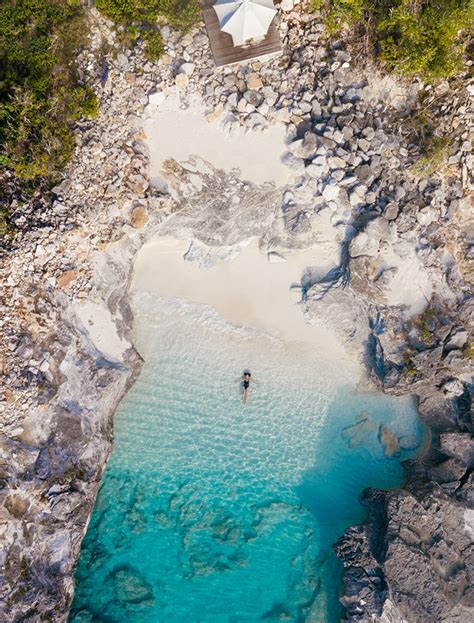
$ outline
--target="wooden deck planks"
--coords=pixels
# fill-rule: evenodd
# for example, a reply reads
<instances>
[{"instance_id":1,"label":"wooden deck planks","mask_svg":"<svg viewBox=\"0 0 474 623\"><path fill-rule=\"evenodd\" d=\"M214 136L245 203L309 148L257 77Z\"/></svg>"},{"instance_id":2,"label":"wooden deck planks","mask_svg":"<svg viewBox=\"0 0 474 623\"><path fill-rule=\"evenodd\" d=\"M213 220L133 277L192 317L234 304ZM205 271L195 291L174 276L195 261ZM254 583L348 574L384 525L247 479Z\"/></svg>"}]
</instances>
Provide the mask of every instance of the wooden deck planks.
<instances>
[{"instance_id":1,"label":"wooden deck planks","mask_svg":"<svg viewBox=\"0 0 474 623\"><path fill-rule=\"evenodd\" d=\"M266 36L260 42L252 43L247 45L234 47L231 36L221 31L216 13L212 7L203 8L203 17L210 43L216 66L223 66L263 56L278 54L282 52L282 47L278 31L275 24L275 19L271 24Z\"/></svg>"}]
</instances>

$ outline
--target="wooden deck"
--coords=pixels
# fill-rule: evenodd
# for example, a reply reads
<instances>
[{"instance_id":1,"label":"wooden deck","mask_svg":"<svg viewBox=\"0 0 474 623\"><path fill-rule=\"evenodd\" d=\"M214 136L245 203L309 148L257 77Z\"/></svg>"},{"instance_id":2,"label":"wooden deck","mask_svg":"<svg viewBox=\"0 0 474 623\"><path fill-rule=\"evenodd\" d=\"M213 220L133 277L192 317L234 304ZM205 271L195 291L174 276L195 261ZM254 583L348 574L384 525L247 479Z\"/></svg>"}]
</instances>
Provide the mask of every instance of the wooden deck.
<instances>
[{"instance_id":1,"label":"wooden deck","mask_svg":"<svg viewBox=\"0 0 474 623\"><path fill-rule=\"evenodd\" d=\"M261 41L240 46L234 47L231 36L221 31L216 13L212 7L205 7L203 10L203 17L210 43L216 66L222 66L237 63L251 59L269 55L276 55L282 53L282 47L278 31L274 19L266 35Z\"/></svg>"}]
</instances>

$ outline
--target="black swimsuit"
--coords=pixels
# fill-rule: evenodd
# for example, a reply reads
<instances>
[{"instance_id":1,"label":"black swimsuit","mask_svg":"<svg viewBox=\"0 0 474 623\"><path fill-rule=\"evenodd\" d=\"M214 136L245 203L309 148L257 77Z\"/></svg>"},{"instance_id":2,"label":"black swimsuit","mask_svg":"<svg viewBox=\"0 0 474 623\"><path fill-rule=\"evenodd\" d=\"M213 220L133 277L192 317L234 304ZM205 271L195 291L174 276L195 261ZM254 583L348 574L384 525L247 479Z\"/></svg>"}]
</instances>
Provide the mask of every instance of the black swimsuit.
<instances>
[{"instance_id":1,"label":"black swimsuit","mask_svg":"<svg viewBox=\"0 0 474 623\"><path fill-rule=\"evenodd\" d=\"M244 389L248 389L249 387L249 380L245 380L244 379L243 384Z\"/></svg>"}]
</instances>

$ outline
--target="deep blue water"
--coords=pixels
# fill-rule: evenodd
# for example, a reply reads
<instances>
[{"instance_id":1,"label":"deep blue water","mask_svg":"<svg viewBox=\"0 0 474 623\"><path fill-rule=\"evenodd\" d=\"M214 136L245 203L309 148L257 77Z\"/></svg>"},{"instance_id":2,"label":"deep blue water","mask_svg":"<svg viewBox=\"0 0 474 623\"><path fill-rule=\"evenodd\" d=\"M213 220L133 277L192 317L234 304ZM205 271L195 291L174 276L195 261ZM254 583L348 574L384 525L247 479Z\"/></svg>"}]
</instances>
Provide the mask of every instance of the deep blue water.
<instances>
[{"instance_id":1,"label":"deep blue water","mask_svg":"<svg viewBox=\"0 0 474 623\"><path fill-rule=\"evenodd\" d=\"M399 458L386 458L380 442L380 425L387 425L405 445L413 447L420 441L420 430L413 403L408 399L391 399L381 394L356 392L354 371L322 353L296 345L283 345L257 334L230 331L162 310L158 316L143 317L138 337L148 354L141 376L121 404L115 419L115 449L107 466L76 574L76 593L70 620L74 623L248 623L280 621L307 623L338 621L341 566L330 547L348 525L364 520L364 510L357 501L366 486L395 487L403 477L399 461L411 452L403 449ZM257 381L246 406L241 404L238 377L250 365Z\"/></svg>"}]
</instances>

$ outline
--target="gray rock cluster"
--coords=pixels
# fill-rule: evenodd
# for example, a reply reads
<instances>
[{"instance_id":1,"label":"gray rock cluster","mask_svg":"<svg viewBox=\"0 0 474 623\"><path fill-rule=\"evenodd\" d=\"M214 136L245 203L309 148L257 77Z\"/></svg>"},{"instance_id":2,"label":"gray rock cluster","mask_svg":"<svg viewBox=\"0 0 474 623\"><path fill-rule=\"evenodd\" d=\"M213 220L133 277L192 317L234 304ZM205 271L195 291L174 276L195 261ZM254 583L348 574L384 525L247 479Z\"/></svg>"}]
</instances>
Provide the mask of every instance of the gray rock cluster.
<instances>
[{"instance_id":1,"label":"gray rock cluster","mask_svg":"<svg viewBox=\"0 0 474 623\"><path fill-rule=\"evenodd\" d=\"M467 347L469 331L463 327L472 327L472 300L468 299L454 309L434 298L423 314L397 325L399 336L397 348L404 364L398 364L384 359L381 366L373 366L372 370L385 390L394 393L411 392L418 395L420 415L429 428L429 446L420 457L407 463L407 483L402 491L390 492L367 491L363 499L370 510L370 520L364 525L347 531L335 547L346 568L343 601L349 621L381 620L386 621L469 621L474 605L473 585L474 579L473 521L474 487L472 472L474 461L474 448L472 412L472 354ZM382 358L386 356L381 348Z\"/></svg>"}]
</instances>

